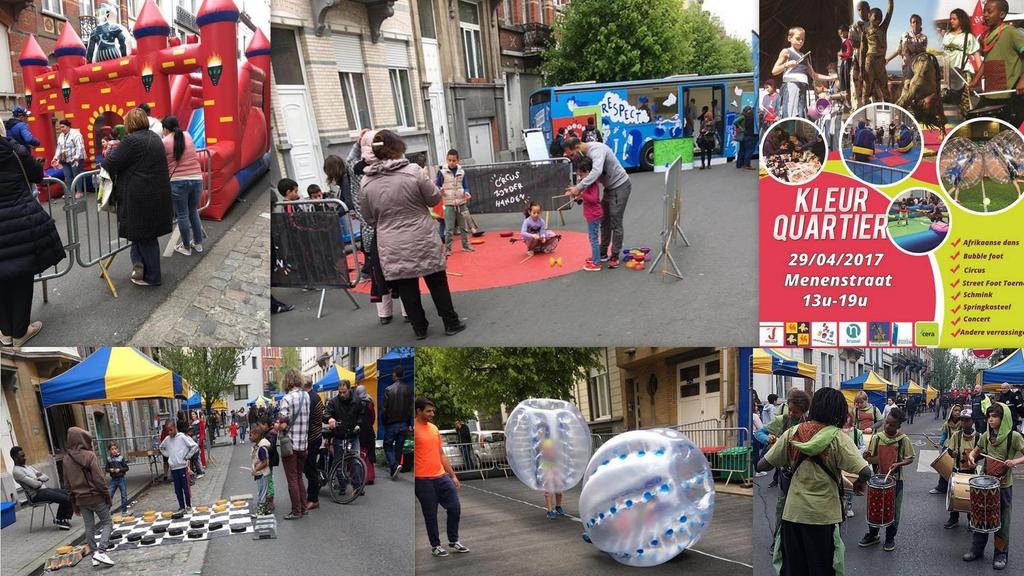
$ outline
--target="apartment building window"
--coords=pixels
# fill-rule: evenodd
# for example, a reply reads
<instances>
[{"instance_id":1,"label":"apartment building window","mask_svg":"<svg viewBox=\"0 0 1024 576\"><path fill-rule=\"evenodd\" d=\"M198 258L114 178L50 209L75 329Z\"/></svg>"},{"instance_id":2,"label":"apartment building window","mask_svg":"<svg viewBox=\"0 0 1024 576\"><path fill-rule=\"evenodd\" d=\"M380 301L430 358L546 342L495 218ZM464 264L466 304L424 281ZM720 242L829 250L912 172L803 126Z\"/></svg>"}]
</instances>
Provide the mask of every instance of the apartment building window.
<instances>
[{"instance_id":1,"label":"apartment building window","mask_svg":"<svg viewBox=\"0 0 1024 576\"><path fill-rule=\"evenodd\" d=\"M257 359L255 355L254 354L251 358L251 365L254 370L257 368Z\"/></svg>"},{"instance_id":2,"label":"apartment building window","mask_svg":"<svg viewBox=\"0 0 1024 576\"><path fill-rule=\"evenodd\" d=\"M298 45L296 39L295 30L288 28L271 27L271 34L272 58L271 58L273 74L277 85L304 85L304 81Z\"/></svg>"},{"instance_id":3,"label":"apartment building window","mask_svg":"<svg viewBox=\"0 0 1024 576\"><path fill-rule=\"evenodd\" d=\"M4 57L0 59L0 93L9 94L14 92L13 76L11 66L11 58ZM9 36L9 29L6 25L0 24L0 54L6 55L10 53Z\"/></svg>"},{"instance_id":4,"label":"apartment building window","mask_svg":"<svg viewBox=\"0 0 1024 576\"><path fill-rule=\"evenodd\" d=\"M436 28L433 9L432 0L418 0L418 14L421 36L428 39L437 39Z\"/></svg>"},{"instance_id":5,"label":"apartment building window","mask_svg":"<svg viewBox=\"0 0 1024 576\"><path fill-rule=\"evenodd\" d=\"M603 371L591 370L591 374L588 378L588 395L590 407L590 415L593 420L611 417L611 409L610 392L607 369Z\"/></svg>"},{"instance_id":6,"label":"apartment building window","mask_svg":"<svg viewBox=\"0 0 1024 576\"><path fill-rule=\"evenodd\" d=\"M248 396L248 385L234 385L234 400L237 401L246 400Z\"/></svg>"},{"instance_id":7,"label":"apartment building window","mask_svg":"<svg viewBox=\"0 0 1024 576\"><path fill-rule=\"evenodd\" d=\"M405 69L390 69L389 72L396 111L397 125L407 127L415 127L415 118L410 85L409 74L409 70Z\"/></svg>"},{"instance_id":8,"label":"apartment building window","mask_svg":"<svg viewBox=\"0 0 1024 576\"><path fill-rule=\"evenodd\" d=\"M460 28L462 37L467 78L483 78L484 74L479 6L474 3L460 0L459 5Z\"/></svg>"},{"instance_id":9,"label":"apartment building window","mask_svg":"<svg viewBox=\"0 0 1024 576\"><path fill-rule=\"evenodd\" d=\"M834 359L832 355L824 352L821 352L821 381L822 387L833 387L833 375L834 367L833 363Z\"/></svg>"},{"instance_id":10,"label":"apartment building window","mask_svg":"<svg viewBox=\"0 0 1024 576\"><path fill-rule=\"evenodd\" d=\"M96 16L95 11L94 0L81 0L80 5L80 16Z\"/></svg>"},{"instance_id":11,"label":"apartment building window","mask_svg":"<svg viewBox=\"0 0 1024 576\"><path fill-rule=\"evenodd\" d=\"M63 4L63 0L42 0L42 11L48 13L56 15L63 16L64 15Z\"/></svg>"},{"instance_id":12,"label":"apartment building window","mask_svg":"<svg viewBox=\"0 0 1024 576\"><path fill-rule=\"evenodd\" d=\"M370 115L369 99L366 85L361 40L359 36L339 34L333 36L335 56L344 102L348 129L355 130L373 127Z\"/></svg>"}]
</instances>

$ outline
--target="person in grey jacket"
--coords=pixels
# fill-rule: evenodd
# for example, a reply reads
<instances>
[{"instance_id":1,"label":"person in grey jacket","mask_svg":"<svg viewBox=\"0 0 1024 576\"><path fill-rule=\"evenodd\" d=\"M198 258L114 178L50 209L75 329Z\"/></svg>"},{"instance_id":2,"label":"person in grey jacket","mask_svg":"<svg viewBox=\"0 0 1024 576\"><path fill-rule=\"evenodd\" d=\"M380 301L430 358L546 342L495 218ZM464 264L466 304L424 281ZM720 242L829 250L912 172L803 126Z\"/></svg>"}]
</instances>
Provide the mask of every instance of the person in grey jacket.
<instances>
[{"instance_id":1,"label":"person in grey jacket","mask_svg":"<svg viewBox=\"0 0 1024 576\"><path fill-rule=\"evenodd\" d=\"M410 163L405 157L406 145L396 133L382 129L373 137L372 150L378 161L365 168L359 194L359 204L364 222L375 229L377 253L385 281L398 292L418 340L426 338L428 323L420 298L419 279L424 278L438 313L444 322L446 334L453 335L465 329L453 305L446 272L446 261L436 222L430 217L429 210L441 200L441 192L423 176L419 166Z\"/></svg>"},{"instance_id":2,"label":"person in grey jacket","mask_svg":"<svg viewBox=\"0 0 1024 576\"><path fill-rule=\"evenodd\" d=\"M624 233L623 228L623 217L631 191L631 181L628 175L615 156L614 152L605 144L598 142L582 142L576 137L565 140L564 150L567 157L574 158L585 155L591 159L593 166L592 170L582 181L566 189L567 194L578 196L594 182L600 182L605 190L602 200L603 215L601 223L600 250L603 259L607 257L609 268L617 268L619 264L619 255L622 249Z\"/></svg>"},{"instance_id":3,"label":"person in grey jacket","mask_svg":"<svg viewBox=\"0 0 1024 576\"><path fill-rule=\"evenodd\" d=\"M70 520L73 514L73 508L68 494L65 490L50 488L46 486L50 480L47 475L26 464L24 450L19 446L13 446L10 451L10 455L15 465L12 472L14 479L23 489L31 502L42 503L52 502L58 504L58 510L54 522L58 529L70 530Z\"/></svg>"},{"instance_id":4,"label":"person in grey jacket","mask_svg":"<svg viewBox=\"0 0 1024 576\"><path fill-rule=\"evenodd\" d=\"M161 443L159 448L161 452L168 460L171 471L175 492L179 505L179 511L184 512L191 507L191 492L187 472L189 461L199 450L198 444L183 431L189 426L184 420L180 420L172 426L171 433Z\"/></svg>"}]
</instances>

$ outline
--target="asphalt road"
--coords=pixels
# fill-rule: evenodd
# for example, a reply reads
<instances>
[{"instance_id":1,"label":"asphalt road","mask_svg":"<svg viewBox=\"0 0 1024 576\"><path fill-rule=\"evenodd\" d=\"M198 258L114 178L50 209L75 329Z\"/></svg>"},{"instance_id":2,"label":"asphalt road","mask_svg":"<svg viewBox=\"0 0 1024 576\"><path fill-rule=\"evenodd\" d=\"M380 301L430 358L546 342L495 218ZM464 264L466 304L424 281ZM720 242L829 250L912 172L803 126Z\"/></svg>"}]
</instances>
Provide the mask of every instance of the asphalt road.
<instances>
[{"instance_id":1,"label":"asphalt road","mask_svg":"<svg viewBox=\"0 0 1024 576\"><path fill-rule=\"evenodd\" d=\"M320 292L275 288L275 297L297 307L295 311L274 316L272 339L276 345L307 345L327 338L342 339L354 345L505 345L512 341L540 345L562 345L568 342L590 346L639 345L754 344L757 331L757 172L737 169L731 163L706 171L683 172L683 230L692 246L676 245L672 251L685 279L677 280L621 268L596 274L577 272L541 282L454 294L457 313L466 318L469 328L457 336L445 337L428 294L422 296L431 326L427 341L415 342L410 325L398 321L381 327L367 295L354 295L362 308L356 311L341 291L328 292L323 318L315 319ZM658 247L663 215L664 173L635 173L624 222L625 246L646 245ZM474 216L482 229L519 228L522 218L516 214ZM586 232L585 223L579 211L571 211L564 229Z\"/></svg>"},{"instance_id":2,"label":"asphalt road","mask_svg":"<svg viewBox=\"0 0 1024 576\"><path fill-rule=\"evenodd\" d=\"M546 519L542 494L528 488L515 477L483 480L463 480L459 495L461 504L460 539L472 552L436 558L432 556L418 501L416 505L416 575L483 574L494 576L561 576L568 574L607 575L636 574L640 576L692 574L737 576L751 573L750 497L720 493L716 495L714 517L709 528L693 548L658 566L636 569L619 563L581 539L582 524L572 517L578 517L579 487L565 493L563 506L568 516L553 521ZM439 508L439 526L443 544L445 540L445 512Z\"/></svg>"},{"instance_id":3,"label":"asphalt road","mask_svg":"<svg viewBox=\"0 0 1024 576\"><path fill-rule=\"evenodd\" d=\"M961 576L992 574L992 540L990 536L984 559L965 564L959 557L970 548L971 534L966 527L966 515L961 514L960 527L946 530L941 527L948 519L944 496L927 494L936 484L938 475L929 465L939 452L923 437L925 433L937 440L942 421L934 419L934 412L916 417L913 425L905 424L903 429L913 441L917 453L916 462L906 469L899 531L896 537L897 549L892 552L884 552L879 545L860 549L857 544L867 531L864 515L865 497L853 497L856 516L843 523L842 534L846 549L846 568L848 574L874 574L929 575L938 573L938 569ZM754 512L754 545L755 573L760 576L773 574L769 558L771 531L766 513L774 527L778 488L767 489L771 474L755 479ZM1013 517L1010 550L1019 550L1024 539L1024 505L1021 501L1019 486L1024 486L1024 473L1018 472L1015 478ZM1019 553L1010 555L1010 563L1005 574L1022 573L1024 561Z\"/></svg>"},{"instance_id":4,"label":"asphalt road","mask_svg":"<svg viewBox=\"0 0 1024 576\"><path fill-rule=\"evenodd\" d=\"M176 286L202 259L203 255L194 253L189 258L176 253L161 259L162 285L158 287L141 287L133 285L128 278L132 267L128 248L117 255L109 269L119 297L113 298L97 267L81 268L76 262L67 275L48 281L48 303L43 302L41 283L36 283L32 319L43 321L43 330L31 342L33 346L54 345L76 345L87 343L92 345L128 343L154 310L172 294ZM203 242L207 252L249 210L268 210L270 178L268 174L238 197L234 205L221 222L203 220L203 226L208 238ZM91 244L94 255L98 255L94 197L89 196L88 214L78 214L80 233L85 235L85 217L89 215L92 228ZM53 215L63 241L67 241L64 199L54 200ZM159 239L162 253L172 235L166 235ZM105 245L108 240L105 222L100 242ZM116 242L116 218L111 215L114 226L112 234ZM144 346L146 342L131 342Z\"/></svg>"},{"instance_id":5,"label":"asphalt road","mask_svg":"<svg viewBox=\"0 0 1024 576\"><path fill-rule=\"evenodd\" d=\"M413 539L413 483L411 474L404 474L396 481L389 480L385 470L378 468L377 482L352 504L340 505L333 502L325 492L321 496L321 507L300 520L288 521L282 519L290 508L285 476L282 467L275 470L276 514L278 521L277 539L253 540L247 537L211 539L201 573L220 576L263 574L298 574L314 576L320 574L389 574L394 576L411 575L413 568L410 546ZM251 444L238 445L231 450L230 466L221 497L254 492L255 486L249 469Z\"/></svg>"}]
</instances>

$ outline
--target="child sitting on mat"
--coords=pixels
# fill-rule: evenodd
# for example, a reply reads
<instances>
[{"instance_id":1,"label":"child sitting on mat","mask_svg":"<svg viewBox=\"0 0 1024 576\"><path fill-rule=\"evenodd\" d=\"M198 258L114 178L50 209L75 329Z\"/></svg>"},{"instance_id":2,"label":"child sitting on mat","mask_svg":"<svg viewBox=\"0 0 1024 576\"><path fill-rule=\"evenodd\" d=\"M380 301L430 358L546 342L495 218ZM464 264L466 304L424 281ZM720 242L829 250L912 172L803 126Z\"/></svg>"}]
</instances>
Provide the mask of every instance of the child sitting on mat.
<instances>
[{"instance_id":1,"label":"child sitting on mat","mask_svg":"<svg viewBox=\"0 0 1024 576\"><path fill-rule=\"evenodd\" d=\"M892 551L896 549L895 539L899 523L903 489L902 468L912 463L915 456L914 450L908 437L899 430L905 419L903 409L894 406L886 417L881 431L873 436L864 454L865 459L872 465L874 474L887 474L896 481L895 516L893 523L886 526L885 542L882 548L886 551ZM859 547L868 547L879 543L879 528L871 527L859 543Z\"/></svg>"},{"instance_id":2,"label":"child sitting on mat","mask_svg":"<svg viewBox=\"0 0 1024 576\"><path fill-rule=\"evenodd\" d=\"M535 201L530 201L526 213L521 229L521 237L527 248L528 255L553 252L561 237L546 228L546 224L541 215L541 205Z\"/></svg>"},{"instance_id":3,"label":"child sitting on mat","mask_svg":"<svg viewBox=\"0 0 1024 576\"><path fill-rule=\"evenodd\" d=\"M583 203L583 213L587 222L588 236L591 247L591 258L587 259L583 269L587 271L602 271L602 265L599 237L600 227L603 216L603 208L600 201L600 188L598 183L594 182L580 193ZM580 156L574 163L578 178L582 181L593 169L593 163L590 157Z\"/></svg>"},{"instance_id":4,"label":"child sitting on mat","mask_svg":"<svg viewBox=\"0 0 1024 576\"><path fill-rule=\"evenodd\" d=\"M985 456L984 474L1001 478L1000 487L1000 529L995 533L993 569L1004 570L1008 561L1009 539L1011 531L1013 469L1024 463L1024 436L1013 430L1011 411L1007 405L999 402L994 402L986 409L987 423L987 430L981 431L975 448L966 456L968 466L973 468L979 456ZM971 549L961 557L963 561L969 562L982 558L989 536L988 532L973 532Z\"/></svg>"}]
</instances>

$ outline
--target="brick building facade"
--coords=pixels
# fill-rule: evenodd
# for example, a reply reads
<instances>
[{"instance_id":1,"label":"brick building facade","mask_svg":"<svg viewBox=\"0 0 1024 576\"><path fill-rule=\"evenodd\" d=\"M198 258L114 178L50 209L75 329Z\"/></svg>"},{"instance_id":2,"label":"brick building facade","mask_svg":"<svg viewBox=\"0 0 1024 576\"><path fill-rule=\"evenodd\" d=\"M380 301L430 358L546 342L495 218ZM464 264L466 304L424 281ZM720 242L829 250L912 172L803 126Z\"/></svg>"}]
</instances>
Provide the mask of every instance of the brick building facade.
<instances>
[{"instance_id":1,"label":"brick building facade","mask_svg":"<svg viewBox=\"0 0 1024 576\"><path fill-rule=\"evenodd\" d=\"M409 156L427 150L429 143L421 90L421 77L413 31L413 19L408 0L393 2L362 2L342 0L333 5L317 0L282 0L274 2L271 20L272 24L275 148L284 173L299 182L301 191L310 183L324 185L322 168L324 157L333 154L346 158L361 128L394 129L407 141Z\"/></svg>"}]
</instances>

